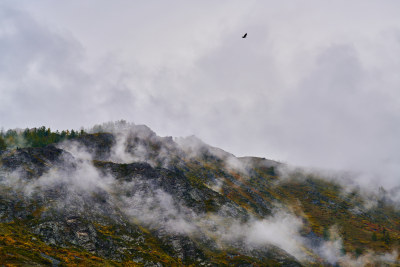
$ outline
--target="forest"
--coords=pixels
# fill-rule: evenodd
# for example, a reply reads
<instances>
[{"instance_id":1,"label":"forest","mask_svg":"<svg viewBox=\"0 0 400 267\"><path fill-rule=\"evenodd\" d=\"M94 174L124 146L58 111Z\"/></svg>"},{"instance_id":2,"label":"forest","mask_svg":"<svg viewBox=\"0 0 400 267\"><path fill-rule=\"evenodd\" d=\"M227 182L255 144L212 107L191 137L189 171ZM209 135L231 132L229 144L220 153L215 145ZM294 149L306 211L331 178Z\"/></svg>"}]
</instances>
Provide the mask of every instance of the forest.
<instances>
[{"instance_id":1,"label":"forest","mask_svg":"<svg viewBox=\"0 0 400 267\"><path fill-rule=\"evenodd\" d=\"M12 129L5 131L2 130L0 133L0 150L28 147L42 147L69 139L73 139L79 136L85 135L86 133L82 128L80 131L74 130L64 130L60 132L57 130L53 131L49 128L44 126L37 128L26 128L25 130L19 129Z\"/></svg>"}]
</instances>

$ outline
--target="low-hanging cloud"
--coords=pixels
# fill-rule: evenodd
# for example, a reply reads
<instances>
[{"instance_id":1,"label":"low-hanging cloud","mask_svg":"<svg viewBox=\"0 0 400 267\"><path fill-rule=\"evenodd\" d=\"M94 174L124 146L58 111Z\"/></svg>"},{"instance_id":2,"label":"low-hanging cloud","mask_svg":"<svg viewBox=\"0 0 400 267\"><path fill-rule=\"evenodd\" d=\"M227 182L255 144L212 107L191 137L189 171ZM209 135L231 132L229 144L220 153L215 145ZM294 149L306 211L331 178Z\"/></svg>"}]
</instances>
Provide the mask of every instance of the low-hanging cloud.
<instances>
[{"instance_id":1,"label":"low-hanging cloud","mask_svg":"<svg viewBox=\"0 0 400 267\"><path fill-rule=\"evenodd\" d=\"M57 209L69 209L76 206L78 212L84 212L84 205L97 193L101 193L108 206L120 210L135 223L139 222L153 230L162 230L169 234L204 238L214 242L217 248L235 247L244 253L251 253L252 249L268 250L275 246L285 251L300 261L305 262L313 261L311 253L331 264L339 263L344 266L361 266L366 263L389 262L396 262L397 253L379 255L369 251L358 258L342 252L342 241L337 229L331 229L330 240L323 240L317 237L317 243L302 233L304 226L303 220L282 207L276 206L271 216L260 219L249 215L241 220L237 215L241 208L232 204L226 204L220 207L216 212L206 213L196 212L185 205L184 201L173 196L151 182L149 178L144 179L140 176L133 176L131 180L117 180L111 173L99 171L93 164L93 157L80 142L68 141L58 145L65 151L60 158L62 164L55 166L36 179L26 180L16 172L0 176L1 183L17 190L25 192L26 196L42 195L46 191L56 189L62 192L56 203L50 203ZM131 133L144 134L144 136L156 138L148 128L136 127L128 126L126 130ZM111 157L119 159L124 158L125 150L112 148L113 153ZM93 201L92 211L104 212L104 202L100 208ZM108 129L118 133L117 129L113 127ZM109 216L113 211L105 210ZM113 146L122 146L117 143Z\"/></svg>"},{"instance_id":2,"label":"low-hanging cloud","mask_svg":"<svg viewBox=\"0 0 400 267\"><path fill-rule=\"evenodd\" d=\"M156 2L163 7L155 11L149 4L120 2L87 1L79 19L67 15L76 11L73 1L61 4L45 2L38 6L27 2L6 1L1 5L0 56L0 107L1 127L20 127L46 125L60 129L85 126L104 121L122 119L147 124L161 134L177 136L196 134L207 142L239 155L256 155L300 165L338 170L349 170L358 173L356 181L365 186L392 188L399 185L398 176L400 120L399 113L399 76L400 34L397 2L364 1L324 3L317 1L287 4L270 1L229 2L190 4L177 1L170 5ZM120 161L131 161L127 153ZM243 32L248 32L248 39L240 38ZM111 13L120 15L108 19Z\"/></svg>"}]
</instances>

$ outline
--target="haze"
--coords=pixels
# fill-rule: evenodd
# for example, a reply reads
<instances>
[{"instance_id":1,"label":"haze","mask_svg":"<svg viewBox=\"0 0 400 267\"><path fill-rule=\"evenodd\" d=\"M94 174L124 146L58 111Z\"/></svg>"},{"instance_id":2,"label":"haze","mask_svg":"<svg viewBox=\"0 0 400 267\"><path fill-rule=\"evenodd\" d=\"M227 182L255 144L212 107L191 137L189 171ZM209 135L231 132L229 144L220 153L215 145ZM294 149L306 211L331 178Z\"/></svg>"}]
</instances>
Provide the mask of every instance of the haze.
<instances>
[{"instance_id":1,"label":"haze","mask_svg":"<svg viewBox=\"0 0 400 267\"><path fill-rule=\"evenodd\" d=\"M250 1L109 1L102 0L80 1L25 1L3 1L0 5L0 124L4 129L46 126L57 129L89 127L97 123L122 119L139 124L146 124L160 135L183 136L194 134L209 144L222 148L239 156L249 155L260 156L299 165L338 170L362 171L366 182L379 179L384 186L396 186L399 172L400 150L400 15L400 2L396 1ZM246 39L240 38L245 32L249 33Z\"/></svg>"}]
</instances>

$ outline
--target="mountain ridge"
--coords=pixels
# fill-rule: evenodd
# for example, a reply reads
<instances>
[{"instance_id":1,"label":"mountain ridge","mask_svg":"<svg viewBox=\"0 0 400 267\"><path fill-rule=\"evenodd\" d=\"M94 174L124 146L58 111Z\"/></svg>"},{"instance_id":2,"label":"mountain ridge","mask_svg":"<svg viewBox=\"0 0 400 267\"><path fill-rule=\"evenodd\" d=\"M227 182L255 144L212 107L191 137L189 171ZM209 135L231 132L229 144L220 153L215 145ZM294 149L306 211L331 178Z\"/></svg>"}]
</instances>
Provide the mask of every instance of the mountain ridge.
<instances>
[{"instance_id":1,"label":"mountain ridge","mask_svg":"<svg viewBox=\"0 0 400 267\"><path fill-rule=\"evenodd\" d=\"M367 264L396 264L397 256L391 252L398 248L400 214L390 203L381 202L378 209L364 209L362 196L356 191L346 195L341 185L304 172L296 174L296 179L282 178L279 169L283 164L262 158L250 157L238 157L197 140L159 137L149 128L123 125L106 132L86 133L53 145L35 148L30 147L7 150L0 155L0 189L2 193L0 200L0 221L2 228L0 235L0 262L27 265L32 262L41 265L51 264L130 265L157 266L163 265L254 266L350 265L359 262Z\"/></svg>"}]
</instances>

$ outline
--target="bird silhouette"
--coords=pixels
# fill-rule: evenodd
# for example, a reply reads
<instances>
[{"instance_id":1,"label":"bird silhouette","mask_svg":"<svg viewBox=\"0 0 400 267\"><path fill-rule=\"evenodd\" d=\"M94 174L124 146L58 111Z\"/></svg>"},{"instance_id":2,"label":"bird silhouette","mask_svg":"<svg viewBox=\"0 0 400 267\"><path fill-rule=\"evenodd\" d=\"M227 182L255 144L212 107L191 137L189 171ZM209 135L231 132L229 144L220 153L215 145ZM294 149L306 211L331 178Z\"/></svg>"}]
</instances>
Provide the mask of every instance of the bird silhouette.
<instances>
[{"instance_id":1,"label":"bird silhouette","mask_svg":"<svg viewBox=\"0 0 400 267\"><path fill-rule=\"evenodd\" d=\"M246 38L247 37L247 33L245 33L242 37L242 38Z\"/></svg>"}]
</instances>

